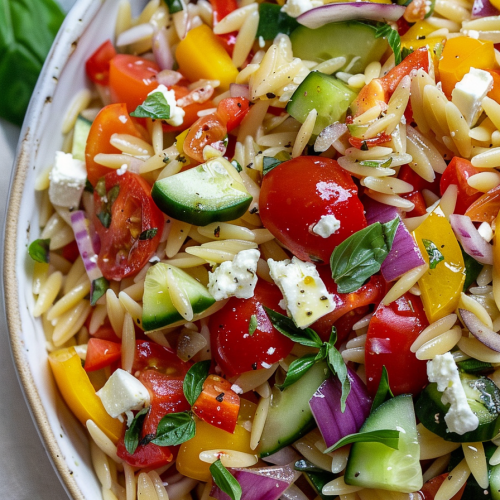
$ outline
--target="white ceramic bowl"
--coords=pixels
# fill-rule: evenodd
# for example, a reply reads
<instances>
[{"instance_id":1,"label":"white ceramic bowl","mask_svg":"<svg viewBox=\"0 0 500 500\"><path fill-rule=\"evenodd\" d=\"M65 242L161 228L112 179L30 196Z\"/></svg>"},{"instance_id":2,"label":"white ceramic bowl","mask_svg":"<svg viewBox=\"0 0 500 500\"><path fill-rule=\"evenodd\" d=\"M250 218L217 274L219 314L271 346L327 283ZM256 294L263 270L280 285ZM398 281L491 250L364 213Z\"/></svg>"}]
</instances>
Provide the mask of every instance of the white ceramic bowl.
<instances>
[{"instance_id":1,"label":"white ceramic bowl","mask_svg":"<svg viewBox=\"0 0 500 500\"><path fill-rule=\"evenodd\" d=\"M63 138L61 131L62 118L73 96L88 84L84 68L85 61L102 42L114 36L114 29L119 0L78 0L66 18L47 59L33 95L21 133L11 185L6 224L4 255L4 291L9 331L14 359L34 420L49 456L68 494L76 500L95 500L102 497L100 485L92 470L87 436L82 426L66 407L56 387L48 365L44 334L40 320L35 320L31 314L34 304L31 288L33 264L27 253L28 243L39 237L38 211L39 201L34 190L35 180L38 174L51 165L56 150L61 149ZM133 0L134 7L138 9L145 4L145 0Z\"/></svg>"}]
</instances>

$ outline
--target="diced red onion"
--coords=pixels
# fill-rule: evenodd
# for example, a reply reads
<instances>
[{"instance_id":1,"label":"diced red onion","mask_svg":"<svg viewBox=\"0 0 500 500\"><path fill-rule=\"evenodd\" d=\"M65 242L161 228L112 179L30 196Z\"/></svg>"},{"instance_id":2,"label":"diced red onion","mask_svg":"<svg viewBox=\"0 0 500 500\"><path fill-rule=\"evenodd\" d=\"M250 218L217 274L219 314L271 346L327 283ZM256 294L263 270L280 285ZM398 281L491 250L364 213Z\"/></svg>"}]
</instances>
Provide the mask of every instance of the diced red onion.
<instances>
[{"instance_id":1,"label":"diced red onion","mask_svg":"<svg viewBox=\"0 0 500 500\"><path fill-rule=\"evenodd\" d=\"M161 70L165 70L166 69L170 70L173 68L174 60L171 49L168 39L168 35L167 31L165 27L163 27L154 34L153 39L152 47L154 56L157 63Z\"/></svg>"},{"instance_id":2,"label":"diced red onion","mask_svg":"<svg viewBox=\"0 0 500 500\"><path fill-rule=\"evenodd\" d=\"M473 336L487 347L497 352L500 352L500 335L487 327L474 313L464 309L459 309L460 315L465 325Z\"/></svg>"},{"instance_id":3,"label":"diced red onion","mask_svg":"<svg viewBox=\"0 0 500 500\"><path fill-rule=\"evenodd\" d=\"M493 264L493 254L492 247L480 234L469 217L464 215L452 214L449 218L452 228L457 238L460 242L465 252L479 262L483 264Z\"/></svg>"},{"instance_id":4,"label":"diced red onion","mask_svg":"<svg viewBox=\"0 0 500 500\"><path fill-rule=\"evenodd\" d=\"M472 19L480 18L485 17L496 16L500 15L500 11L493 6L489 0L474 0L472 11Z\"/></svg>"},{"instance_id":5,"label":"diced red onion","mask_svg":"<svg viewBox=\"0 0 500 500\"><path fill-rule=\"evenodd\" d=\"M299 23L309 28L315 29L329 23L336 22L355 20L392 21L396 21L403 16L405 10L404 6L393 4L381 4L365 2L343 2L337 3L329 4L312 9L300 15L297 19Z\"/></svg>"},{"instance_id":6,"label":"diced red onion","mask_svg":"<svg viewBox=\"0 0 500 500\"><path fill-rule=\"evenodd\" d=\"M71 222L78 248L84 264L88 276L91 283L95 280L102 277L102 273L97 264L97 256L94 250L89 229L89 223L84 211L79 210L71 213Z\"/></svg>"},{"instance_id":7,"label":"diced red onion","mask_svg":"<svg viewBox=\"0 0 500 500\"><path fill-rule=\"evenodd\" d=\"M331 377L322 383L309 402L313 415L327 447L331 446L344 437L359 431L369 414L372 402L365 385L354 371L348 368L348 376L351 383L351 390L347 398L345 412L341 412L341 399L342 389L340 381L337 377Z\"/></svg>"},{"instance_id":8,"label":"diced red onion","mask_svg":"<svg viewBox=\"0 0 500 500\"><path fill-rule=\"evenodd\" d=\"M365 209L366 213L366 218L368 225L372 224L376 222L385 223L390 221L401 214L401 209L396 207L387 205L379 202L368 197L364 197L363 200L363 205Z\"/></svg>"},{"instance_id":9,"label":"diced red onion","mask_svg":"<svg viewBox=\"0 0 500 500\"><path fill-rule=\"evenodd\" d=\"M183 77L181 73L169 69L165 69L156 74L156 78L157 82L161 85L162 84L166 86L166 87L170 87L178 83Z\"/></svg>"},{"instance_id":10,"label":"diced red onion","mask_svg":"<svg viewBox=\"0 0 500 500\"><path fill-rule=\"evenodd\" d=\"M291 467L291 465L260 468L230 468L229 470L239 483L242 489L242 495L241 500L277 500L283 493L297 478L300 474ZM210 493L210 496L218 500L230 500L230 497L214 484Z\"/></svg>"},{"instance_id":11,"label":"diced red onion","mask_svg":"<svg viewBox=\"0 0 500 500\"><path fill-rule=\"evenodd\" d=\"M286 446L288 447L283 448L277 452L262 459L266 462L277 465L285 465L290 463L295 462L300 459L300 455L290 446Z\"/></svg>"},{"instance_id":12,"label":"diced red onion","mask_svg":"<svg viewBox=\"0 0 500 500\"><path fill-rule=\"evenodd\" d=\"M330 146L347 132L347 125L343 123L337 122L322 130L318 136L315 142L314 147L315 152L323 152L327 150Z\"/></svg>"},{"instance_id":13,"label":"diced red onion","mask_svg":"<svg viewBox=\"0 0 500 500\"><path fill-rule=\"evenodd\" d=\"M249 87L248 85L232 83L231 85L230 83L230 96L233 97L243 97L247 99L250 99L249 91Z\"/></svg>"}]
</instances>

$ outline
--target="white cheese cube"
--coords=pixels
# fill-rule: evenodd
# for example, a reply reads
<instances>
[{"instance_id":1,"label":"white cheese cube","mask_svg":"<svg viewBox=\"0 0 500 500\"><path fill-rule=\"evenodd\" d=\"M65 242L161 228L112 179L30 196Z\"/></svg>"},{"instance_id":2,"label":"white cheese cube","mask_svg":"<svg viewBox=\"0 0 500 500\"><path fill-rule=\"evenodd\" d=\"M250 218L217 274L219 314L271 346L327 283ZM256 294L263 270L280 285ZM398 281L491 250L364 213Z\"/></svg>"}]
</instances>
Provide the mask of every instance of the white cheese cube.
<instances>
[{"instance_id":1,"label":"white cheese cube","mask_svg":"<svg viewBox=\"0 0 500 500\"><path fill-rule=\"evenodd\" d=\"M449 352L443 355L438 355L427 363L427 373L429 381L437 383L437 387L438 391L443 392L442 403L451 405L447 413L444 418L449 431L462 435L478 428L479 422L478 418L472 411L468 403L464 389L460 380L459 373L452 354Z\"/></svg>"},{"instance_id":2,"label":"white cheese cube","mask_svg":"<svg viewBox=\"0 0 500 500\"><path fill-rule=\"evenodd\" d=\"M174 90L169 90L163 85L159 85L158 87L148 94L149 95L159 92L164 96L167 102L170 107L170 118L166 120L167 123L175 127L182 125L184 120L185 112L182 108L177 106L175 94Z\"/></svg>"},{"instance_id":3,"label":"white cheese cube","mask_svg":"<svg viewBox=\"0 0 500 500\"><path fill-rule=\"evenodd\" d=\"M280 261L268 260L271 277L280 289L286 302L285 306L288 313L299 328L306 328L317 320L335 309L335 304L333 296L329 294L324 283L321 279L314 264L302 261L293 256L292 262L288 260Z\"/></svg>"},{"instance_id":4,"label":"white cheese cube","mask_svg":"<svg viewBox=\"0 0 500 500\"><path fill-rule=\"evenodd\" d=\"M282 12L284 12L290 16L295 18L299 16L303 13L316 7L322 6L323 2L320 0L287 0L285 5L281 9Z\"/></svg>"},{"instance_id":5,"label":"white cheese cube","mask_svg":"<svg viewBox=\"0 0 500 500\"><path fill-rule=\"evenodd\" d=\"M455 88L452 92L452 102L458 107L469 127L474 126L482 112L481 102L491 89L493 85L493 77L486 71L479 69L471 68L469 72L463 77L461 81L456 84Z\"/></svg>"},{"instance_id":6,"label":"white cheese cube","mask_svg":"<svg viewBox=\"0 0 500 500\"><path fill-rule=\"evenodd\" d=\"M313 226L312 232L322 237L323 238L327 238L334 234L340 227L340 221L338 221L334 215L330 214L331 215L325 215L321 216L320 220Z\"/></svg>"},{"instance_id":7,"label":"white cheese cube","mask_svg":"<svg viewBox=\"0 0 500 500\"><path fill-rule=\"evenodd\" d=\"M87 175L85 164L83 161L73 158L72 154L57 151L55 155L54 165L49 175L50 182L49 191L49 198L53 205L69 208L75 208L79 206L82 193L85 186Z\"/></svg>"},{"instance_id":8,"label":"white cheese cube","mask_svg":"<svg viewBox=\"0 0 500 500\"><path fill-rule=\"evenodd\" d=\"M150 402L150 397L147 388L135 377L126 371L118 368L111 376L106 383L97 393L101 400L107 413L114 418L125 412L132 410L138 410L145 406L149 406Z\"/></svg>"},{"instance_id":9,"label":"white cheese cube","mask_svg":"<svg viewBox=\"0 0 500 500\"><path fill-rule=\"evenodd\" d=\"M238 298L250 298L253 296L255 287L257 282L257 265L260 255L259 249L250 249L241 251L230 261L223 262L216 268L214 272L209 272L209 280L208 289L212 296L218 301L234 296Z\"/></svg>"}]
</instances>

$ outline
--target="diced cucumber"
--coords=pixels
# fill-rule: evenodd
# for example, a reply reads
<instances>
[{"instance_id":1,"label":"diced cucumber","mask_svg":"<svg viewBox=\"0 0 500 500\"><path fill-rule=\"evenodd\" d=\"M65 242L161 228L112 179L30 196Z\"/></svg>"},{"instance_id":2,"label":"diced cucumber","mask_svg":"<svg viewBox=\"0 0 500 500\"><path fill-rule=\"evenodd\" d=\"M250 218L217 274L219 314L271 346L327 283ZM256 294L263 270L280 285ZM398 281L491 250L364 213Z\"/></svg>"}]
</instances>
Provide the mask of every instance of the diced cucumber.
<instances>
[{"instance_id":1,"label":"diced cucumber","mask_svg":"<svg viewBox=\"0 0 500 500\"><path fill-rule=\"evenodd\" d=\"M490 491L492 500L500 500L500 464L494 466L491 468L489 481L490 485Z\"/></svg>"},{"instance_id":2,"label":"diced cucumber","mask_svg":"<svg viewBox=\"0 0 500 500\"><path fill-rule=\"evenodd\" d=\"M296 29L299 25L296 19L283 12L280 5L273 4L264 2L259 5L259 23L257 33L255 37L257 40L261 37L265 40L273 40L279 33L290 35L292 31Z\"/></svg>"},{"instance_id":3,"label":"diced cucumber","mask_svg":"<svg viewBox=\"0 0 500 500\"><path fill-rule=\"evenodd\" d=\"M221 157L212 159L201 165L155 182L151 193L154 201L161 210L173 218L195 225L203 226L213 222L227 221L236 219L243 215L248 208L252 200L252 196L247 192L237 171L228 161Z\"/></svg>"},{"instance_id":4,"label":"diced cucumber","mask_svg":"<svg viewBox=\"0 0 500 500\"><path fill-rule=\"evenodd\" d=\"M500 389L489 379L485 377L479 377L465 373L460 373L460 378L466 394L469 406L479 420L479 427L473 431L460 435L454 432L449 432L444 417L451 405L442 403L442 393L438 391L436 382L429 384L421 394L415 405L415 410L417 417L426 428L446 440L454 442L476 442L489 440L498 434L500 427Z\"/></svg>"},{"instance_id":5,"label":"diced cucumber","mask_svg":"<svg viewBox=\"0 0 500 500\"><path fill-rule=\"evenodd\" d=\"M358 21L330 23L316 29L311 29L301 25L291 33L291 39L294 56L302 59L319 62L341 56L346 57L346 65L340 70L345 70L354 58L358 58L349 70L353 74L362 72L370 62L379 61L388 47L387 41L382 38L375 38L376 28Z\"/></svg>"},{"instance_id":6,"label":"diced cucumber","mask_svg":"<svg viewBox=\"0 0 500 500\"><path fill-rule=\"evenodd\" d=\"M359 432L365 432L379 430L400 430L398 451L380 443L368 442L359 442L352 445L344 477L347 484L369 488L377 488L407 493L418 491L423 485L422 472L419 461L420 451L416 427L416 422L411 395L400 395L389 400L381 405L369 416Z\"/></svg>"},{"instance_id":7,"label":"diced cucumber","mask_svg":"<svg viewBox=\"0 0 500 500\"><path fill-rule=\"evenodd\" d=\"M308 471L303 473L305 477L317 494L322 500L330 500L332 496L324 495L322 494L322 490L325 485L326 484L336 478L333 473L325 471L317 472L312 472Z\"/></svg>"},{"instance_id":8,"label":"diced cucumber","mask_svg":"<svg viewBox=\"0 0 500 500\"><path fill-rule=\"evenodd\" d=\"M282 391L275 387L273 389L269 410L259 447L260 456L264 457L272 454L298 439L314 427L315 423L309 404L309 400L324 380L330 375L326 363L322 362L314 365L305 375L292 385Z\"/></svg>"},{"instance_id":9,"label":"diced cucumber","mask_svg":"<svg viewBox=\"0 0 500 500\"><path fill-rule=\"evenodd\" d=\"M313 131L313 135L318 135L323 129L335 122L339 121L344 118L347 110L352 101L356 98L357 94L339 80L333 77L317 71L312 71L308 75L295 91L290 100L287 106L287 112L299 122L303 123L312 109L316 109L318 113Z\"/></svg>"},{"instance_id":10,"label":"diced cucumber","mask_svg":"<svg viewBox=\"0 0 500 500\"><path fill-rule=\"evenodd\" d=\"M72 149L71 153L72 153L73 158L85 161L85 151L87 139L92 125L92 122L81 115L80 114L77 118L74 129Z\"/></svg>"},{"instance_id":11,"label":"diced cucumber","mask_svg":"<svg viewBox=\"0 0 500 500\"><path fill-rule=\"evenodd\" d=\"M215 300L204 286L192 277L182 270L168 264L162 263L158 263L149 268L145 279L143 301L143 327L146 332L155 330L172 324L184 319L175 307L170 296L169 289L167 282L167 271L171 270L179 286L183 289L187 296L195 315L205 310L214 304Z\"/></svg>"}]
</instances>

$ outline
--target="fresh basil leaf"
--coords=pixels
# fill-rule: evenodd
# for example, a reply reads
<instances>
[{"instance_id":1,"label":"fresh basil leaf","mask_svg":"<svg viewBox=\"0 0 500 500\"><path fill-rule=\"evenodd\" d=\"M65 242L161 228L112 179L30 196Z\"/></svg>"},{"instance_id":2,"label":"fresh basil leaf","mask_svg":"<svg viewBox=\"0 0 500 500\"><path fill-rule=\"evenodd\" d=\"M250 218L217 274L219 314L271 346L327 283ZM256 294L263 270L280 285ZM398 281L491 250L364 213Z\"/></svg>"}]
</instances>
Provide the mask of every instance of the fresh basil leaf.
<instances>
[{"instance_id":1,"label":"fresh basil leaf","mask_svg":"<svg viewBox=\"0 0 500 500\"><path fill-rule=\"evenodd\" d=\"M472 284L477 278L483 267L482 264L477 261L471 256L464 251L461 245L460 246L461 250L464 261L465 269L465 279L463 288L463 292L466 292Z\"/></svg>"},{"instance_id":2,"label":"fresh basil leaf","mask_svg":"<svg viewBox=\"0 0 500 500\"><path fill-rule=\"evenodd\" d=\"M301 459L297 461L296 461L294 465L294 469L301 472L324 472L324 469L322 469L318 467L311 462L305 459Z\"/></svg>"},{"instance_id":3,"label":"fresh basil leaf","mask_svg":"<svg viewBox=\"0 0 500 500\"><path fill-rule=\"evenodd\" d=\"M382 371L381 377L378 388L371 407L370 414L383 403L394 396L390 388L389 382L389 378L387 370L384 364Z\"/></svg>"},{"instance_id":4,"label":"fresh basil leaf","mask_svg":"<svg viewBox=\"0 0 500 500\"><path fill-rule=\"evenodd\" d=\"M422 242L427 253L429 258L429 265L430 269L435 269L438 264L442 261L444 261L444 257L435 244L430 240L426 239L422 239Z\"/></svg>"},{"instance_id":5,"label":"fresh basil leaf","mask_svg":"<svg viewBox=\"0 0 500 500\"><path fill-rule=\"evenodd\" d=\"M106 211L101 211L96 214L98 219L105 228L109 228L109 227L111 223L111 216L110 212Z\"/></svg>"},{"instance_id":6,"label":"fresh basil leaf","mask_svg":"<svg viewBox=\"0 0 500 500\"><path fill-rule=\"evenodd\" d=\"M211 465L209 469L212 476L215 484L225 493L233 500L240 500L242 495L242 491L241 487L239 483L229 471L225 467L219 459Z\"/></svg>"},{"instance_id":7,"label":"fresh basil leaf","mask_svg":"<svg viewBox=\"0 0 500 500\"><path fill-rule=\"evenodd\" d=\"M191 406L195 403L202 391L204 383L208 375L211 364L211 360L205 360L194 364L188 371L184 379L183 386L184 395Z\"/></svg>"},{"instance_id":8,"label":"fresh basil leaf","mask_svg":"<svg viewBox=\"0 0 500 500\"><path fill-rule=\"evenodd\" d=\"M294 341L302 345L312 347L320 348L323 343L317 333L313 330L309 328L303 329L298 328L291 319L286 316L264 306L263 306L273 326L282 334Z\"/></svg>"},{"instance_id":9,"label":"fresh basil leaf","mask_svg":"<svg viewBox=\"0 0 500 500\"><path fill-rule=\"evenodd\" d=\"M105 228L109 228L111 223L112 206L119 194L119 185L115 186L110 189L106 195L105 188L105 182L103 178L101 178L96 185L95 189L100 197L101 199L101 203L100 210L96 213L97 217L101 223Z\"/></svg>"},{"instance_id":10,"label":"fresh basil leaf","mask_svg":"<svg viewBox=\"0 0 500 500\"><path fill-rule=\"evenodd\" d=\"M401 59L403 60L407 57L414 52L414 50L410 48L406 47L403 47L401 51Z\"/></svg>"},{"instance_id":11,"label":"fresh basil leaf","mask_svg":"<svg viewBox=\"0 0 500 500\"><path fill-rule=\"evenodd\" d=\"M380 162L376 161L365 160L358 163L362 166L376 168L380 166L381 165Z\"/></svg>"},{"instance_id":12,"label":"fresh basil leaf","mask_svg":"<svg viewBox=\"0 0 500 500\"><path fill-rule=\"evenodd\" d=\"M170 118L170 106L162 92L152 92L146 99L143 104L138 106L134 111L130 113L130 116L141 118L149 118L163 120Z\"/></svg>"},{"instance_id":13,"label":"fresh basil leaf","mask_svg":"<svg viewBox=\"0 0 500 500\"><path fill-rule=\"evenodd\" d=\"M179 12L183 10L183 6L181 1L179 0L164 0L166 5L167 5L169 12L169 14L173 14L177 12Z\"/></svg>"},{"instance_id":14,"label":"fresh basil leaf","mask_svg":"<svg viewBox=\"0 0 500 500\"><path fill-rule=\"evenodd\" d=\"M132 455L136 450L139 443L139 438L142 428L144 420L149 411L149 408L144 408L136 414L130 426L126 431L124 437L124 441L125 447L128 453Z\"/></svg>"},{"instance_id":15,"label":"fresh basil leaf","mask_svg":"<svg viewBox=\"0 0 500 500\"><path fill-rule=\"evenodd\" d=\"M96 184L95 188L94 188L97 193L101 199L106 197L106 186L104 177L101 177Z\"/></svg>"},{"instance_id":16,"label":"fresh basil leaf","mask_svg":"<svg viewBox=\"0 0 500 500\"><path fill-rule=\"evenodd\" d=\"M388 24L382 23L377 23L376 29L375 38L386 38L389 45L394 53L396 67L401 61L401 41L399 33L395 30Z\"/></svg>"},{"instance_id":17,"label":"fresh basil leaf","mask_svg":"<svg viewBox=\"0 0 500 500\"><path fill-rule=\"evenodd\" d=\"M290 365L284 381L281 385L276 386L281 390L285 389L300 379L317 361L315 354L307 354L293 361Z\"/></svg>"},{"instance_id":18,"label":"fresh basil leaf","mask_svg":"<svg viewBox=\"0 0 500 500\"><path fill-rule=\"evenodd\" d=\"M369 149L368 145L366 141L363 141L361 146L360 149L362 151L368 151Z\"/></svg>"},{"instance_id":19,"label":"fresh basil leaf","mask_svg":"<svg viewBox=\"0 0 500 500\"><path fill-rule=\"evenodd\" d=\"M400 431L396 430L376 430L374 431L362 432L346 436L330 447L325 450L324 453L329 453L346 445L358 442L373 442L380 443L397 450L399 449L399 437Z\"/></svg>"},{"instance_id":20,"label":"fresh basil leaf","mask_svg":"<svg viewBox=\"0 0 500 500\"><path fill-rule=\"evenodd\" d=\"M249 323L249 335L252 336L257 328L258 327L258 323L256 315L251 315L251 317Z\"/></svg>"},{"instance_id":21,"label":"fresh basil leaf","mask_svg":"<svg viewBox=\"0 0 500 500\"><path fill-rule=\"evenodd\" d=\"M158 231L158 228L150 228L150 229L143 231L139 236L139 240L143 241L144 240L148 240L153 239L156 235Z\"/></svg>"},{"instance_id":22,"label":"fresh basil leaf","mask_svg":"<svg viewBox=\"0 0 500 500\"><path fill-rule=\"evenodd\" d=\"M391 249L395 234L400 222L399 216L383 225L377 222L353 234L336 247L331 255L330 264L332 272L332 277L337 285L339 293L350 293L359 289L369 278L380 270L381 265Z\"/></svg>"},{"instance_id":23,"label":"fresh basil leaf","mask_svg":"<svg viewBox=\"0 0 500 500\"><path fill-rule=\"evenodd\" d=\"M265 175L268 173L283 162L273 157L264 156L263 159L263 175Z\"/></svg>"},{"instance_id":24,"label":"fresh basil leaf","mask_svg":"<svg viewBox=\"0 0 500 500\"><path fill-rule=\"evenodd\" d=\"M105 294L109 287L109 283L107 279L103 277L101 277L92 281L91 285L90 296L90 300L91 306L94 306L99 299Z\"/></svg>"},{"instance_id":25,"label":"fresh basil leaf","mask_svg":"<svg viewBox=\"0 0 500 500\"><path fill-rule=\"evenodd\" d=\"M184 412L180 413L173 413L165 415L160 421L157 428L156 437L150 441L160 446L174 446L182 444L195 436L196 428L192 415L188 412Z\"/></svg>"},{"instance_id":26,"label":"fresh basil leaf","mask_svg":"<svg viewBox=\"0 0 500 500\"><path fill-rule=\"evenodd\" d=\"M351 384L349 379L346 365L342 356L335 346L337 339L337 332L335 326L333 326L329 341L326 345L328 349L326 360L327 360L327 364L331 372L338 377L342 387L341 404L341 409L342 413L345 412L346 401L351 389Z\"/></svg>"},{"instance_id":27,"label":"fresh basil leaf","mask_svg":"<svg viewBox=\"0 0 500 500\"><path fill-rule=\"evenodd\" d=\"M231 163L237 171L238 173L243 171L241 170L243 170L241 165L240 165L238 161L233 159L231 162Z\"/></svg>"},{"instance_id":28,"label":"fresh basil leaf","mask_svg":"<svg viewBox=\"0 0 500 500\"><path fill-rule=\"evenodd\" d=\"M290 35L293 30L299 26L299 25L295 18L282 11L280 5L268 3L261 3L259 6L259 23L256 38L262 37L265 40L272 40L280 33Z\"/></svg>"},{"instance_id":29,"label":"fresh basil leaf","mask_svg":"<svg viewBox=\"0 0 500 500\"><path fill-rule=\"evenodd\" d=\"M94 189L92 185L88 179L86 179L84 190L85 191L90 193L93 194L94 190Z\"/></svg>"},{"instance_id":30,"label":"fresh basil leaf","mask_svg":"<svg viewBox=\"0 0 500 500\"><path fill-rule=\"evenodd\" d=\"M460 370L467 373L475 374L479 373L488 372L494 369L493 365L491 363L480 361L472 358L463 361L457 362L457 365Z\"/></svg>"},{"instance_id":31,"label":"fresh basil leaf","mask_svg":"<svg viewBox=\"0 0 500 500\"><path fill-rule=\"evenodd\" d=\"M49 263L49 255L50 239L36 239L29 245L28 250L29 256L35 261L41 263Z\"/></svg>"},{"instance_id":32,"label":"fresh basil leaf","mask_svg":"<svg viewBox=\"0 0 500 500\"><path fill-rule=\"evenodd\" d=\"M391 166L392 162L392 157L391 157L384 162L380 164L380 167L385 168L389 168Z\"/></svg>"}]
</instances>

